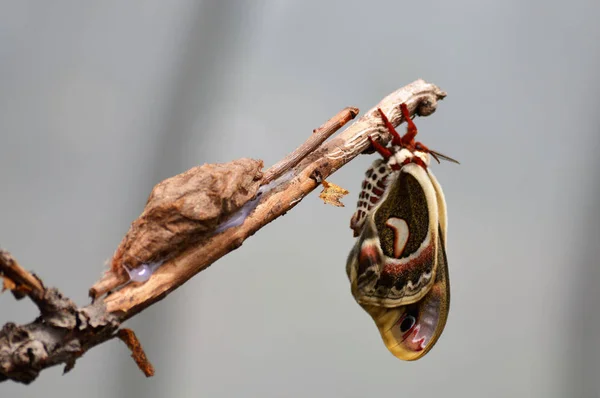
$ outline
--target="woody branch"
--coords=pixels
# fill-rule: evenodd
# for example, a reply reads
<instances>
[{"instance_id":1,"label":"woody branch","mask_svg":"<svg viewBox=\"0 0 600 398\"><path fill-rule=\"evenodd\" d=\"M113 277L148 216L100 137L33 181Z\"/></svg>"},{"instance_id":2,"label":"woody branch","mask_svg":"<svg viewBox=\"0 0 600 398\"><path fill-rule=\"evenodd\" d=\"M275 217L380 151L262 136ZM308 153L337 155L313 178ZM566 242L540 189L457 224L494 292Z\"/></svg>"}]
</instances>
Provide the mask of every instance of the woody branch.
<instances>
[{"instance_id":1,"label":"woody branch","mask_svg":"<svg viewBox=\"0 0 600 398\"><path fill-rule=\"evenodd\" d=\"M291 176L264 193L255 209L238 225L216 234L211 223L212 231L205 231L200 239L181 247L171 247L173 254L152 275L148 282L121 284L125 274L110 270L90 291L94 302L80 308L56 289L45 287L40 279L25 270L6 252L0 252L0 276L4 277L4 288L12 290L17 299L27 294L40 309L41 317L26 325L5 324L0 333L0 381L12 380L24 383L31 383L44 368L65 363L65 371L71 370L78 358L91 348L115 337L121 338L132 349L134 358L147 375L152 375L152 370L132 332L122 333L125 329L119 330L121 323L158 301L229 252L241 246L245 240L267 224L289 211L325 179L370 147L369 136L385 144L390 140L378 111L379 107L395 127L404 121L399 106L406 102L411 115L428 116L435 111L438 101L447 95L436 86L420 79L391 93L342 132L325 143L327 138L358 113L357 108L346 108L320 128L315 130L306 142L263 174L259 172L257 185L276 182L278 177L284 174Z\"/></svg>"}]
</instances>

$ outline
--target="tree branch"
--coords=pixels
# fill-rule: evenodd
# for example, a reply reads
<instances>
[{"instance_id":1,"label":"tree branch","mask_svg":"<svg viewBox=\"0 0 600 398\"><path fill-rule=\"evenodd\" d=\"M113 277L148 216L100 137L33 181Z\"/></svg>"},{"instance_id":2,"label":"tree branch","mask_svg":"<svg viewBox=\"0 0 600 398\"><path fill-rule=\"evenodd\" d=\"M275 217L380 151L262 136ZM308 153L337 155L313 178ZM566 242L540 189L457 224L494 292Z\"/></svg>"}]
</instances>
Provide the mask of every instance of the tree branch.
<instances>
[{"instance_id":1,"label":"tree branch","mask_svg":"<svg viewBox=\"0 0 600 398\"><path fill-rule=\"evenodd\" d=\"M380 107L395 127L403 121L398 105L406 103L412 115L428 116L436 110L437 102L447 95L435 85L418 80L389 95L341 133L324 144L325 139L358 114L357 108L346 108L314 132L304 144L265 172L264 177L260 171L261 162L244 159L226 164L200 166L164 181L155 187L141 216L134 223L115 254L111 268L90 290L94 302L84 307L78 307L56 289L44 287L40 280L23 269L5 252L0 252L0 275L5 278L4 286L17 294L28 294L40 308L40 317L30 324L20 326L8 322L0 332L0 381L10 379L24 383L31 383L44 368L66 363L65 372L73 367L76 359L92 347L115 337L128 338L138 364L148 376L152 373L139 344L131 333L118 332L121 323L163 298L182 284L229 252L241 246L244 241L264 226L290 210L325 179L358 155L369 149L368 135L386 144L390 139L376 110ZM130 256L133 267L154 265L156 269L145 283L127 282L132 265L125 261L133 247L141 247L138 254ZM165 247L156 245L157 237L166 234L172 243ZM225 186L222 178L215 178L215 173L225 173ZM173 200L173 191L180 195Z\"/></svg>"},{"instance_id":2,"label":"tree branch","mask_svg":"<svg viewBox=\"0 0 600 398\"><path fill-rule=\"evenodd\" d=\"M40 280L21 267L15 259L6 251L0 249L0 264L3 264L0 268L0 274L4 279L3 290L9 289L17 299L21 299L24 295L28 295L38 306L44 295L44 287Z\"/></svg>"}]
</instances>

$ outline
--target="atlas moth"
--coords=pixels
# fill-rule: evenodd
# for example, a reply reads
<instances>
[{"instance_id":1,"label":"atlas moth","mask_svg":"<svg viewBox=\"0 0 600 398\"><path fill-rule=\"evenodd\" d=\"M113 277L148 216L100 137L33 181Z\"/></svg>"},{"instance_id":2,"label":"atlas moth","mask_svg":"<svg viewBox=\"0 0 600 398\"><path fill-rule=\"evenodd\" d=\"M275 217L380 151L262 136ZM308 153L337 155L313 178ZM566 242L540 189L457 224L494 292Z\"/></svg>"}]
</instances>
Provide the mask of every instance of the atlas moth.
<instances>
[{"instance_id":1,"label":"atlas moth","mask_svg":"<svg viewBox=\"0 0 600 398\"><path fill-rule=\"evenodd\" d=\"M354 215L350 225L357 240L347 259L346 271L350 281L352 294L358 303L373 319L388 350L399 359L411 361L421 358L434 346L444 329L449 310L450 298L450 288L445 248L447 225L446 203L441 187L429 168L431 156L439 163L439 158L457 163L457 161L430 149L415 140L417 130L405 103L400 108L407 125L405 136L398 134L383 112L378 109L385 126L392 137L390 148L386 147L369 137L372 147L384 158L375 160L367 171Z\"/></svg>"}]
</instances>

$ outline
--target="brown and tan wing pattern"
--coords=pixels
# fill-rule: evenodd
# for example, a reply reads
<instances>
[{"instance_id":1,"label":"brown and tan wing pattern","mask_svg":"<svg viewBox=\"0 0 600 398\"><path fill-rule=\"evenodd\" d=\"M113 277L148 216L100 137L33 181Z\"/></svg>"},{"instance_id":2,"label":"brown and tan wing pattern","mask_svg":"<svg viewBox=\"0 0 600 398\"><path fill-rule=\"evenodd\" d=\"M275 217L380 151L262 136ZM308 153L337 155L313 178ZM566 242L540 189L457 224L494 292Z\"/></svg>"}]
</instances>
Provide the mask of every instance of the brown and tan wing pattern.
<instances>
[{"instance_id":1,"label":"brown and tan wing pattern","mask_svg":"<svg viewBox=\"0 0 600 398\"><path fill-rule=\"evenodd\" d=\"M448 316L450 301L449 279L443 240L440 233L439 240L440 249L438 253L438 269L435 282L427 294L419 301L413 304L392 308L387 308L378 306L362 305L366 312L370 314L379 330L384 343L390 352L399 359L411 361L418 359L426 354L436 343L443 331Z\"/></svg>"},{"instance_id":2,"label":"brown and tan wing pattern","mask_svg":"<svg viewBox=\"0 0 600 398\"><path fill-rule=\"evenodd\" d=\"M425 169L415 164L408 164L398 172L394 172L389 175L392 179L385 195L367 216L361 237L357 243L360 247L356 256L351 256L347 267L353 294L359 303L389 307L411 304L421 299L433 285L436 271L438 224L438 210L436 192Z\"/></svg>"}]
</instances>

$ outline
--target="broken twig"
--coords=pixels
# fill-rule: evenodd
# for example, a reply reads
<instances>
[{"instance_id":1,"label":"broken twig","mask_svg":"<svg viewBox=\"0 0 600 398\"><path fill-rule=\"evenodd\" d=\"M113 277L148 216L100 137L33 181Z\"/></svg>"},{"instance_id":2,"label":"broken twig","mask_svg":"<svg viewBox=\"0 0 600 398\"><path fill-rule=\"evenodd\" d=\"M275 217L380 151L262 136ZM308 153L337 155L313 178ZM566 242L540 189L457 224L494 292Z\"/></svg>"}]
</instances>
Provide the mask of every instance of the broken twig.
<instances>
[{"instance_id":1,"label":"broken twig","mask_svg":"<svg viewBox=\"0 0 600 398\"><path fill-rule=\"evenodd\" d=\"M34 381L42 369L64 363L66 372L73 367L77 358L93 347L118 336L132 348L134 358L148 376L153 371L134 335L119 330L121 323L158 301L229 252L241 246L244 241L264 226L290 210L330 175L370 147L368 136L385 144L390 139L376 109L380 107L395 127L403 121L399 105L406 102L411 115L427 116L434 112L438 102L447 95L437 87L422 80L418 80L389 95L346 129L326 142L327 137L357 114L357 108L346 108L314 133L305 143L262 175L259 167L250 166L243 184L232 183L226 176L224 186L217 188L218 179L211 178L216 169L206 172L206 166L222 167L227 173L235 168L234 161L224 165L204 165L166 180L156 186L142 215L133 223L128 235L137 237L120 248L113 260L127 257L149 267L144 261L153 261L154 249L164 257L153 263L151 276L146 282L121 284L122 279L107 285L101 280L92 289L93 303L84 307L78 307L56 289L44 287L40 280L23 269L5 251L0 254L0 276L5 278L4 286L19 294L28 294L40 308L41 316L27 325L6 324L0 331L0 381L9 379L25 383ZM142 260L130 250L143 239L151 243L167 231L176 233L173 223L188 222L192 232L181 239L169 235L170 243L158 250L154 246L142 245L139 254L152 247ZM204 217L202 201L191 195L195 188L198 195L216 195L216 204L227 198L231 205L217 208L212 216ZM120 275L122 262L118 262L107 274ZM162 192L175 192L185 199L179 204L177 195L160 196ZM204 183L186 184L193 177ZM229 228L220 228L226 221Z\"/></svg>"}]
</instances>

